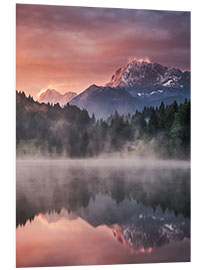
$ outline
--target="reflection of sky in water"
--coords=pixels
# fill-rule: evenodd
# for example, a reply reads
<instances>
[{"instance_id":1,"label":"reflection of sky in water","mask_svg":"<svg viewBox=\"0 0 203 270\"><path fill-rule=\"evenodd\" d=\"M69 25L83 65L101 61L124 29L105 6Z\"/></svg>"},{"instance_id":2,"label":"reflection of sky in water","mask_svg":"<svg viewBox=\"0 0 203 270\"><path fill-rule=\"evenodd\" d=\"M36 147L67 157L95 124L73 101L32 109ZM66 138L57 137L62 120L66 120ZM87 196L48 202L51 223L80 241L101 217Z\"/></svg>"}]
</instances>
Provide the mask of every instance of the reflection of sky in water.
<instances>
[{"instance_id":1,"label":"reflection of sky in water","mask_svg":"<svg viewBox=\"0 0 203 270\"><path fill-rule=\"evenodd\" d=\"M23 162L17 165L17 261L17 266L41 266L107 264L153 262L190 261L190 224L188 207L190 200L189 169L185 165L183 169L175 167L169 168L158 167L145 170L129 166L127 170L119 167L115 169L110 166L102 168L90 167L67 167L68 163L48 163L43 166L39 163ZM18 225L25 224L25 226Z\"/></svg>"},{"instance_id":2,"label":"reflection of sky in water","mask_svg":"<svg viewBox=\"0 0 203 270\"><path fill-rule=\"evenodd\" d=\"M69 215L66 210L62 210L61 214L51 213L53 214L37 215L33 222L28 221L24 227L18 227L16 235L17 239L17 266L42 266L77 265L100 264L138 263L145 262L182 261L189 261L190 243L189 239L185 238L181 241L169 243L161 248L145 248L136 249L131 247L124 237L122 229L119 225L106 226L106 225L97 226L96 228L88 224L85 220ZM117 241L119 236L123 241Z\"/></svg>"}]
</instances>

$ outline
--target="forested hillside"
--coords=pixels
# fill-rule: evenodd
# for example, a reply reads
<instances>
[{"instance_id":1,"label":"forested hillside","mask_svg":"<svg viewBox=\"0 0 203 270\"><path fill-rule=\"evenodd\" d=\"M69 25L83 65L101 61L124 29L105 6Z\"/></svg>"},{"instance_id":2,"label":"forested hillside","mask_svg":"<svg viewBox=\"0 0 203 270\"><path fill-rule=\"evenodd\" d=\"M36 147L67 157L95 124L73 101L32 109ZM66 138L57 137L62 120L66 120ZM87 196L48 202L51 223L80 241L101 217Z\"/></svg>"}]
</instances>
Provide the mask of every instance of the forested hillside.
<instances>
[{"instance_id":1,"label":"forested hillside","mask_svg":"<svg viewBox=\"0 0 203 270\"><path fill-rule=\"evenodd\" d=\"M154 155L159 158L175 158L186 159L190 158L190 102L186 99L184 103L178 105L176 101L171 105L165 106L163 102L158 108L150 107L145 107L141 112L137 111L133 114L123 115L119 115L117 111L106 120L96 120L93 114L90 118L86 110L82 110L75 106L67 104L63 109L58 104L54 105L35 102L31 96L26 97L24 92L16 92L16 134L17 156L32 155L40 156L80 158L85 157L94 157L102 154L117 153L129 155L146 156Z\"/></svg>"}]
</instances>

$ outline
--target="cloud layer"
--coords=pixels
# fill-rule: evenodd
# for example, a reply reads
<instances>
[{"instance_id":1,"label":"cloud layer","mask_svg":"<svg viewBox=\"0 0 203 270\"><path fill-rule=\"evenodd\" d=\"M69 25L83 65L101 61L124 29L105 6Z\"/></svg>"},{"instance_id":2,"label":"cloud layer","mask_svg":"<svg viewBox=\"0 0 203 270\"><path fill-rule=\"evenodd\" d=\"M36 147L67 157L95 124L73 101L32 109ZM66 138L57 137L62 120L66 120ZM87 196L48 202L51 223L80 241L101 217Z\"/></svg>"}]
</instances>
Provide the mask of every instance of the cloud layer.
<instances>
[{"instance_id":1,"label":"cloud layer","mask_svg":"<svg viewBox=\"0 0 203 270\"><path fill-rule=\"evenodd\" d=\"M17 4L16 13L16 57L17 89L30 93L35 97L40 90L46 88L54 88L62 92L71 91L81 92L92 83L102 85L109 81L111 76L117 68L126 65L129 59L134 58L144 58L148 57L152 62L156 62L170 66L175 66L184 70L190 68L190 12L160 11L99 8L73 7Z\"/></svg>"}]
</instances>

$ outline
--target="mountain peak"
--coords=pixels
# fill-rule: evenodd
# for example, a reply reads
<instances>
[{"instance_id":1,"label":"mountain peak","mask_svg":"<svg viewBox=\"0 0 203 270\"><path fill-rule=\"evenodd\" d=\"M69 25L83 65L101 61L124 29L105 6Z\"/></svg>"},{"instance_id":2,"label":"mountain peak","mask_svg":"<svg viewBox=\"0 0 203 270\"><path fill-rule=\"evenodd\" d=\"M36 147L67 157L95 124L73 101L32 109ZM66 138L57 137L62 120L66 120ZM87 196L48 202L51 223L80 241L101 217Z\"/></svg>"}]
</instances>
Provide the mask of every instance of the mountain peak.
<instances>
[{"instance_id":1,"label":"mountain peak","mask_svg":"<svg viewBox=\"0 0 203 270\"><path fill-rule=\"evenodd\" d=\"M44 93L46 92L47 93L60 93L54 89L47 89Z\"/></svg>"},{"instance_id":2,"label":"mountain peak","mask_svg":"<svg viewBox=\"0 0 203 270\"><path fill-rule=\"evenodd\" d=\"M47 89L47 90L39 95L38 101L42 103L42 102L46 103L50 102L48 103L54 104L58 103L62 106L64 106L66 104L75 97L78 95L74 92L67 92L63 94L54 89Z\"/></svg>"},{"instance_id":3,"label":"mountain peak","mask_svg":"<svg viewBox=\"0 0 203 270\"><path fill-rule=\"evenodd\" d=\"M110 82L104 86L118 87L116 86L127 87L152 87L156 86L179 87L187 86L185 85L180 86L183 81L185 84L186 74L179 69L175 67L167 67L158 63L153 63L149 60L145 59L133 59L124 67L118 69L113 75ZM189 75L186 83L188 87L189 84Z\"/></svg>"},{"instance_id":4,"label":"mountain peak","mask_svg":"<svg viewBox=\"0 0 203 270\"><path fill-rule=\"evenodd\" d=\"M145 64L143 65L150 64L152 63L150 59L146 57L147 58L136 58L129 60L128 65L142 65Z\"/></svg>"},{"instance_id":5,"label":"mountain peak","mask_svg":"<svg viewBox=\"0 0 203 270\"><path fill-rule=\"evenodd\" d=\"M87 90L90 89L98 89L100 87L95 84L93 84L91 85L87 88Z\"/></svg>"}]
</instances>

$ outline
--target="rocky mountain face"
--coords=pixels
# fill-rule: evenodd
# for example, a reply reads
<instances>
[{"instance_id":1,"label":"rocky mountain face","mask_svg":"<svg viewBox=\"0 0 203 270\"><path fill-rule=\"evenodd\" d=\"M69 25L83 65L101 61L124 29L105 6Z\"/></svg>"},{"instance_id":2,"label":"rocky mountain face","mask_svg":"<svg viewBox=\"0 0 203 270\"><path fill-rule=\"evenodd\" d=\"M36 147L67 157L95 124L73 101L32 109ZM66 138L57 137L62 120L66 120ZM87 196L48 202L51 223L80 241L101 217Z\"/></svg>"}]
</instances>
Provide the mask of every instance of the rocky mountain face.
<instances>
[{"instance_id":1,"label":"rocky mountain face","mask_svg":"<svg viewBox=\"0 0 203 270\"><path fill-rule=\"evenodd\" d=\"M87 109L90 114L94 113L97 118L106 118L117 110L121 114L134 113L136 109L141 110L146 106L159 106L163 100L165 105L171 104L175 100L179 103L190 98L190 72L188 71L182 72L179 68L168 67L155 63L141 62L133 60L125 67L118 69L113 75L110 82L103 86L92 85L79 95L72 99L70 103L79 107Z\"/></svg>"},{"instance_id":2,"label":"rocky mountain face","mask_svg":"<svg viewBox=\"0 0 203 270\"><path fill-rule=\"evenodd\" d=\"M126 87L156 87L158 86L160 87L167 86L165 87L183 88L190 86L190 72L187 71L183 72L180 69L172 67L167 67L160 64L156 63L141 62L136 60L132 60L127 66L123 68L119 68L113 75L110 82L106 84L106 86L117 87L117 86Z\"/></svg>"},{"instance_id":3,"label":"rocky mountain face","mask_svg":"<svg viewBox=\"0 0 203 270\"><path fill-rule=\"evenodd\" d=\"M38 102L43 103L41 102L53 104L59 103L62 107L63 106L69 102L72 99L78 95L74 92L67 92L64 94L62 94L57 91L53 89L48 89L40 95L38 99Z\"/></svg>"}]
</instances>

